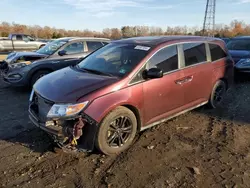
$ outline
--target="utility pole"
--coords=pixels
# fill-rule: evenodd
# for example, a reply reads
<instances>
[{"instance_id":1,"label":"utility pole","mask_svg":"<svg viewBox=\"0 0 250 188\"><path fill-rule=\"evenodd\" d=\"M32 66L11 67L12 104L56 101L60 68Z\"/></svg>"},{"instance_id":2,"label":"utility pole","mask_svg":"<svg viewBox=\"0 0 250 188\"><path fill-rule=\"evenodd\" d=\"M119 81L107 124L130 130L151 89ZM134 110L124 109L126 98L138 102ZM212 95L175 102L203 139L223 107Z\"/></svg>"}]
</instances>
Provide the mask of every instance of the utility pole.
<instances>
[{"instance_id":1,"label":"utility pole","mask_svg":"<svg viewBox=\"0 0 250 188\"><path fill-rule=\"evenodd\" d=\"M207 0L205 12L203 27L203 36L207 34L208 36L213 37L214 37L215 23L215 18L216 4L216 0Z\"/></svg>"}]
</instances>

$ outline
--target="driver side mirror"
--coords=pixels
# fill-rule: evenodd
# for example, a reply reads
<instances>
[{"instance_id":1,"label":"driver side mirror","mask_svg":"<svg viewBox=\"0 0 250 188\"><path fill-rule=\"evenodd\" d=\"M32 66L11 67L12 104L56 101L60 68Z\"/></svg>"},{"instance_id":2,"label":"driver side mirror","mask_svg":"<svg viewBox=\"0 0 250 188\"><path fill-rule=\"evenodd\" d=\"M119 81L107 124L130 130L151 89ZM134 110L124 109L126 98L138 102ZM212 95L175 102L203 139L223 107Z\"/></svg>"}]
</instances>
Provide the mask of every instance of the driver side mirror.
<instances>
[{"instance_id":1,"label":"driver side mirror","mask_svg":"<svg viewBox=\"0 0 250 188\"><path fill-rule=\"evenodd\" d=\"M62 56L66 55L66 51L64 50L62 50L57 53L59 54L57 55Z\"/></svg>"},{"instance_id":2,"label":"driver side mirror","mask_svg":"<svg viewBox=\"0 0 250 188\"><path fill-rule=\"evenodd\" d=\"M157 68L152 68L148 70L144 70L143 73L143 78L145 79L149 79L162 78L163 76L163 71L161 69Z\"/></svg>"}]
</instances>

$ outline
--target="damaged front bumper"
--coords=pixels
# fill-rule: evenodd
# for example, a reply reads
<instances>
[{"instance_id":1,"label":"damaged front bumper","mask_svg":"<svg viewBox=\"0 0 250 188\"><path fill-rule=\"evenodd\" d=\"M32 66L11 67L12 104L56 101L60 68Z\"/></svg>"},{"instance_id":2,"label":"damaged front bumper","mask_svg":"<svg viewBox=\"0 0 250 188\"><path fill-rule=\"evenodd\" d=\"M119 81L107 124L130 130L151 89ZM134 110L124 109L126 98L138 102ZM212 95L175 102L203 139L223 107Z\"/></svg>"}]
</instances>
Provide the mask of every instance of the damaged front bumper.
<instances>
[{"instance_id":1,"label":"damaged front bumper","mask_svg":"<svg viewBox=\"0 0 250 188\"><path fill-rule=\"evenodd\" d=\"M48 133L54 140L56 144L64 150L67 146L67 150L70 148L75 151L76 150L86 152L91 152L94 150L95 146L95 139L97 131L97 122L85 114L82 114L70 119L48 119L45 121L41 121L39 117L37 116L35 112L34 113L30 107L29 109L29 117L33 124ZM67 135L68 128L72 128L72 125L78 123L82 119L84 119L84 126L81 127L81 134L78 139L77 137L77 142L78 143L73 146L65 141L69 138L69 135Z\"/></svg>"},{"instance_id":2,"label":"damaged front bumper","mask_svg":"<svg viewBox=\"0 0 250 188\"><path fill-rule=\"evenodd\" d=\"M58 126L54 126L52 125L46 126L49 125L45 123L40 121L38 117L29 109L29 118L32 122L35 125L45 131L49 133L59 137L63 136L62 131L62 127Z\"/></svg>"}]
</instances>

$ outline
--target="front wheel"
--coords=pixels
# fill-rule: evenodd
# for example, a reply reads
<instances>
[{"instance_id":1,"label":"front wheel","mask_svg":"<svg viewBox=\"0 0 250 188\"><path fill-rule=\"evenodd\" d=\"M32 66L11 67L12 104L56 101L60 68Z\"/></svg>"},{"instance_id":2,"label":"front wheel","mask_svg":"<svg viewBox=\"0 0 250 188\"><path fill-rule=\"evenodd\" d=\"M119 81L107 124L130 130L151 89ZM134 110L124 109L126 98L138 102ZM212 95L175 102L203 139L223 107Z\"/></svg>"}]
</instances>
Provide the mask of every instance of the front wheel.
<instances>
[{"instance_id":1,"label":"front wheel","mask_svg":"<svg viewBox=\"0 0 250 188\"><path fill-rule=\"evenodd\" d=\"M99 150L105 154L109 155L118 154L122 152L128 148L132 143L137 131L137 121L135 116L133 112L127 108L125 107L118 107L107 115L100 124L99 127L96 140L96 146Z\"/></svg>"},{"instance_id":2,"label":"front wheel","mask_svg":"<svg viewBox=\"0 0 250 188\"><path fill-rule=\"evenodd\" d=\"M220 80L218 81L217 81L213 88L210 98L209 104L211 106L209 107L216 108L220 107L222 102L223 102L226 92L226 85L224 81Z\"/></svg>"},{"instance_id":3,"label":"front wheel","mask_svg":"<svg viewBox=\"0 0 250 188\"><path fill-rule=\"evenodd\" d=\"M49 72L51 71L43 70L41 71L39 71L34 74L31 79L31 83L30 84L32 88L33 86L36 82L36 81L47 74L51 73Z\"/></svg>"}]
</instances>

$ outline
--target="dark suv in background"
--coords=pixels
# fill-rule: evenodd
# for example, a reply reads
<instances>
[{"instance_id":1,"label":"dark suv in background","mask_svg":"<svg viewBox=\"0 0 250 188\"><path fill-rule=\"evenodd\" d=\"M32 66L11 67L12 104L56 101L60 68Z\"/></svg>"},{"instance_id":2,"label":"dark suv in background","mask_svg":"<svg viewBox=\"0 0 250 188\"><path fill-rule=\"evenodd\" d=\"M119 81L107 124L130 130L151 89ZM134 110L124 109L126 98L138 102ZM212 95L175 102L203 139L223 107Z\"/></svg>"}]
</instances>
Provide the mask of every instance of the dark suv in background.
<instances>
[{"instance_id":1,"label":"dark suv in background","mask_svg":"<svg viewBox=\"0 0 250 188\"><path fill-rule=\"evenodd\" d=\"M37 126L49 133L61 147L74 150L76 149L93 150L94 146L106 154L116 154L125 150L131 145L137 132L144 130L202 105L208 104L215 109L220 105L227 90L233 82L234 70L234 63L225 46L224 42L219 39L203 37L177 36L162 36L158 37L140 37L114 41L92 53L75 66L65 68L45 76L37 81L33 88L30 98L29 112L31 121Z\"/></svg>"},{"instance_id":2,"label":"dark suv in background","mask_svg":"<svg viewBox=\"0 0 250 188\"><path fill-rule=\"evenodd\" d=\"M110 40L105 38L84 37L80 38L76 37L64 37L66 38L62 38L54 40L46 44L46 46L36 51L32 52L13 52L8 55L5 60L8 64L10 64L19 63L25 61L33 61L44 58L57 58L61 56L71 55L77 53L88 53L93 51L109 43Z\"/></svg>"},{"instance_id":3,"label":"dark suv in background","mask_svg":"<svg viewBox=\"0 0 250 188\"><path fill-rule=\"evenodd\" d=\"M36 52L32 53L44 54L46 56L39 60L32 60L32 56L27 57L25 60L30 60L28 61L24 61L19 63L11 64L7 67L5 69L3 76L4 81L14 86L31 86L40 78L45 75L54 71L68 66L75 65L83 58L90 53L104 46L109 43L109 39L97 38L74 38L65 38L59 39L47 44L47 45ZM23 52L19 54L31 53L33 52Z\"/></svg>"},{"instance_id":4,"label":"dark suv in background","mask_svg":"<svg viewBox=\"0 0 250 188\"><path fill-rule=\"evenodd\" d=\"M249 79L250 73L250 36L242 36L240 37L236 37L231 40L227 45L228 48L231 55L235 62L235 69L236 79L245 78ZM245 77L246 76L248 77Z\"/></svg>"}]
</instances>

